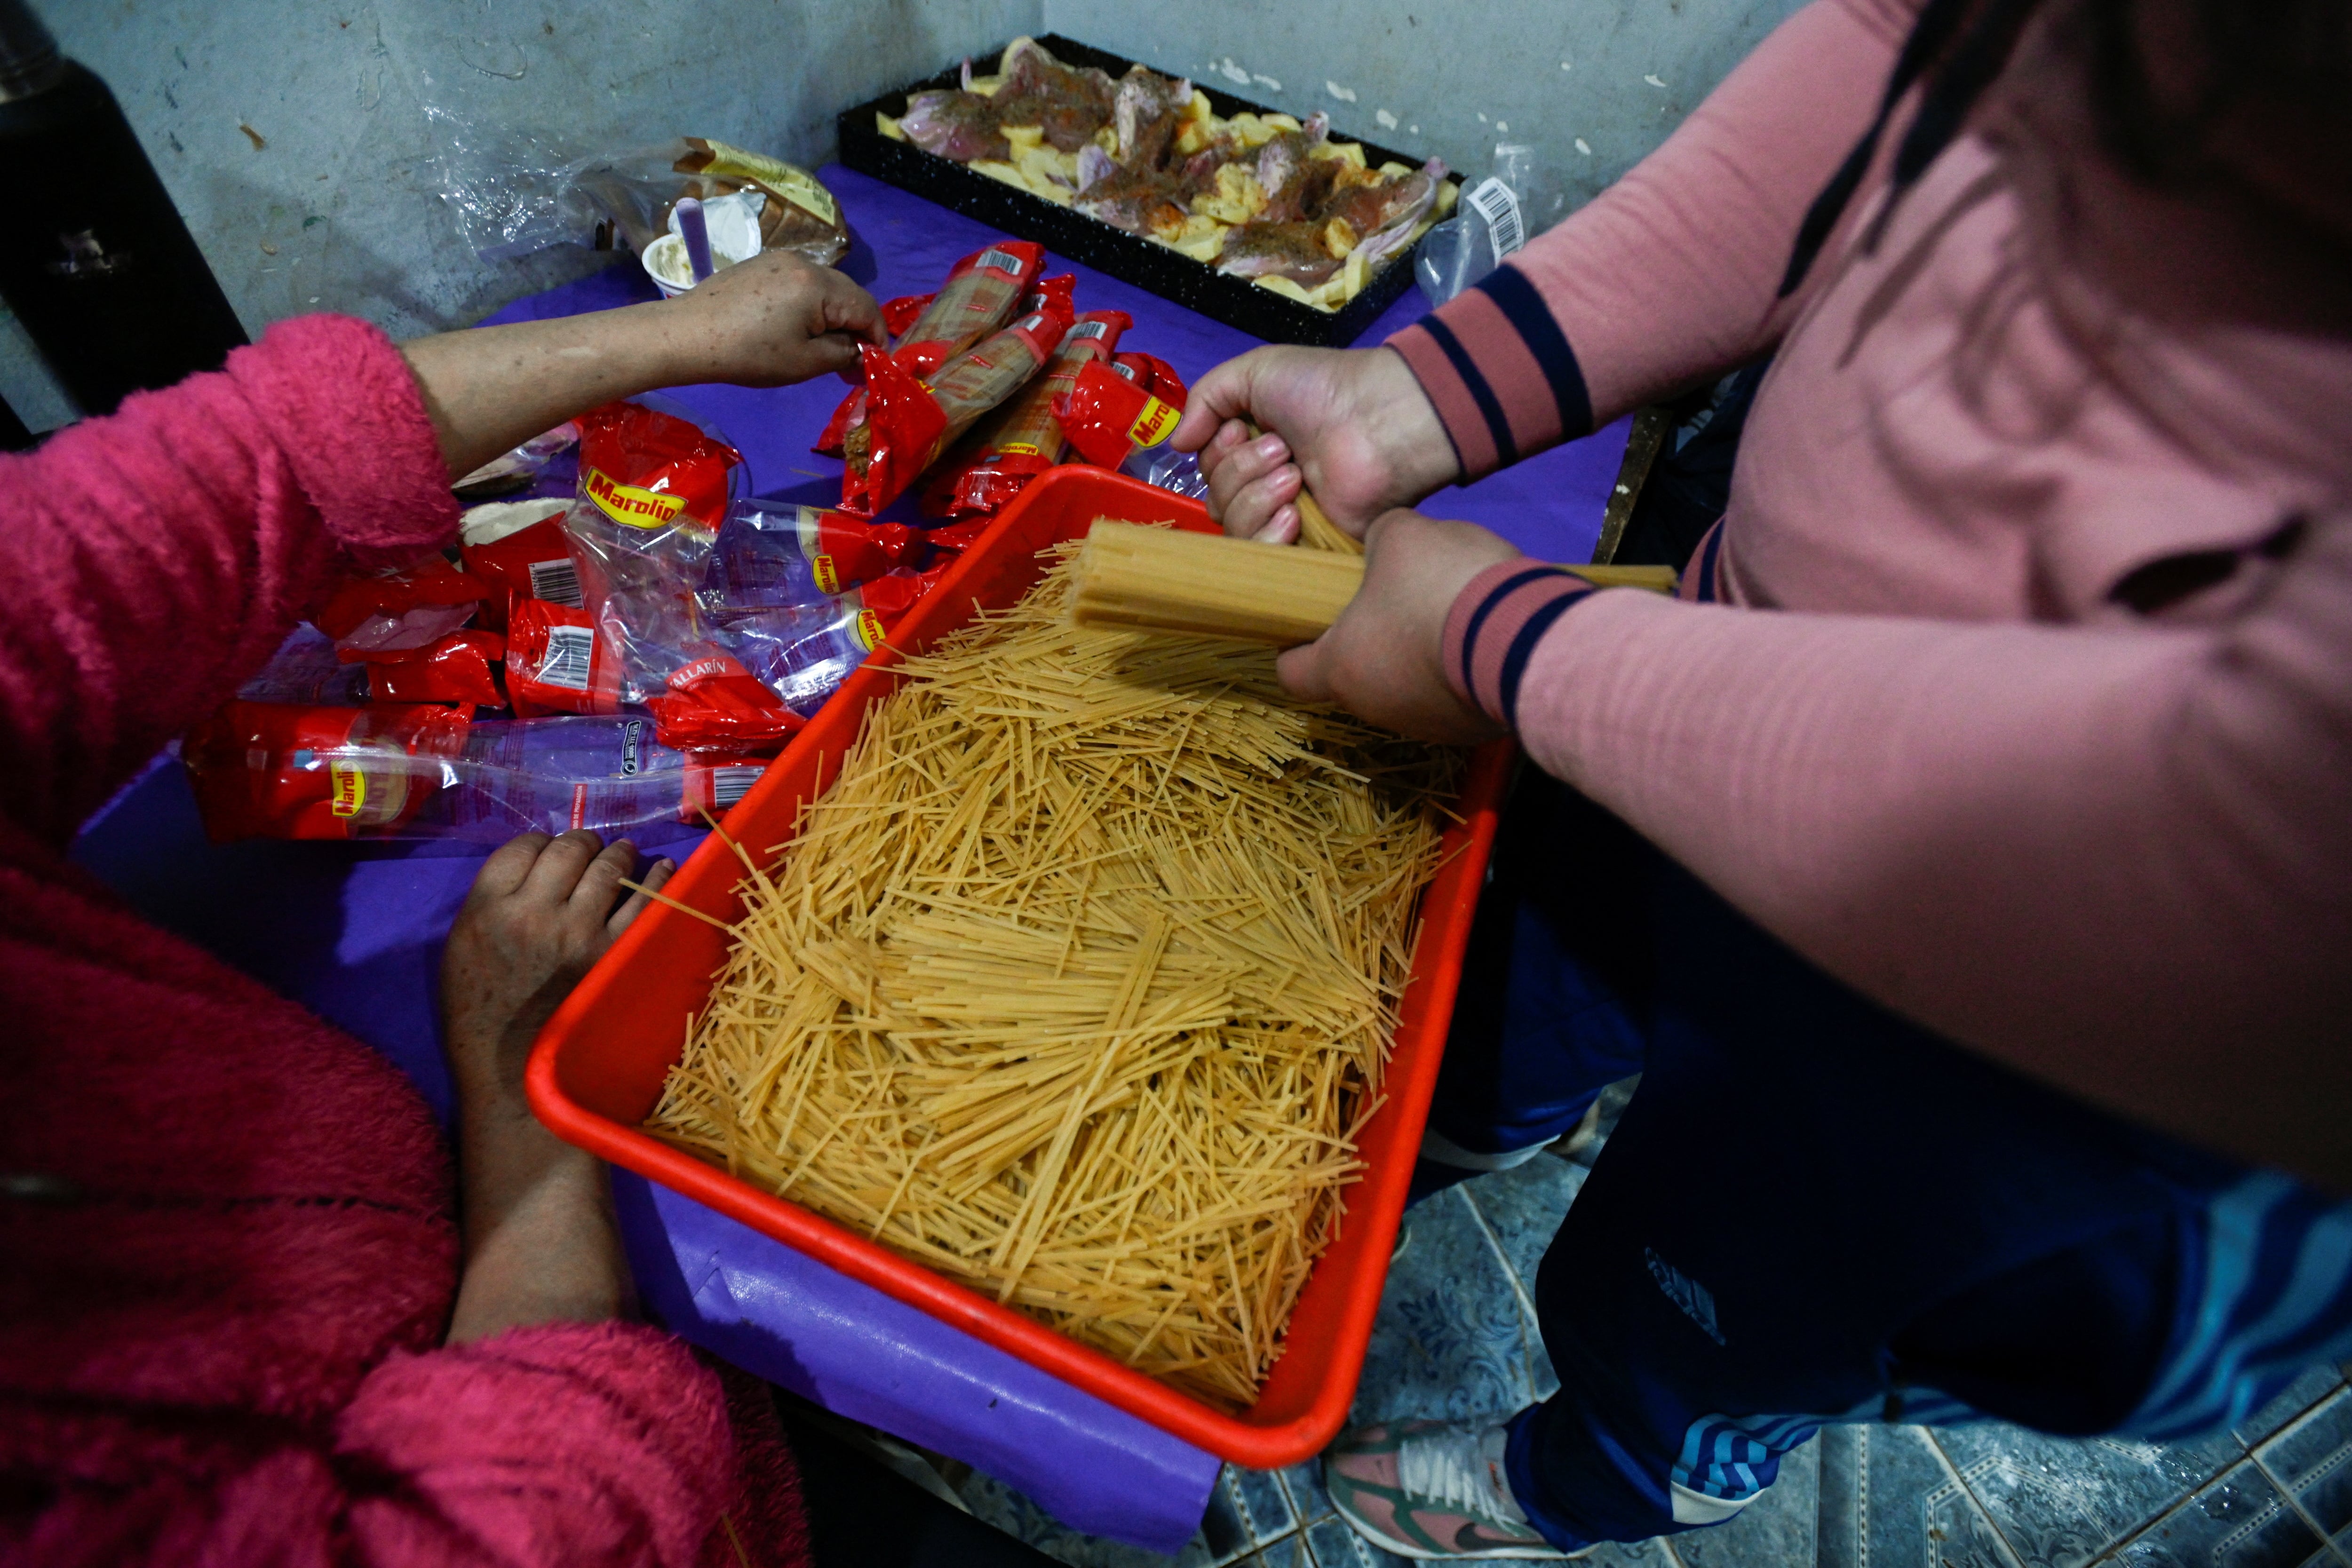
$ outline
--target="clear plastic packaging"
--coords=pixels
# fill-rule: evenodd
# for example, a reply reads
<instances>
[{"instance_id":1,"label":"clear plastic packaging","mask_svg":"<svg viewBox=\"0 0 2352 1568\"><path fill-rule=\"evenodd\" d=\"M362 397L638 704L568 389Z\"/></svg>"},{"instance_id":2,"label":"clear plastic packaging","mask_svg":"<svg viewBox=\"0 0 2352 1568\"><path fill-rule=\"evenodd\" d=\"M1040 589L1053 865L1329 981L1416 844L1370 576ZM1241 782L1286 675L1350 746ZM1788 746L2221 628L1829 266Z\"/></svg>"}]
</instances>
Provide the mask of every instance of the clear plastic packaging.
<instances>
[{"instance_id":1,"label":"clear plastic packaging","mask_svg":"<svg viewBox=\"0 0 2352 1568\"><path fill-rule=\"evenodd\" d=\"M1432 227L1420 246L1415 274L1422 291L1433 305L1443 305L1482 279L1528 240L1559 222L1568 208L1565 187L1541 160L1536 147L1502 142L1495 147L1488 175L1465 187L1454 215Z\"/></svg>"},{"instance_id":2,"label":"clear plastic packaging","mask_svg":"<svg viewBox=\"0 0 2352 1568\"><path fill-rule=\"evenodd\" d=\"M1197 453L1178 451L1164 445L1138 449L1120 464L1120 470L1156 487L1192 500L1205 500L1209 487L1199 468Z\"/></svg>"},{"instance_id":3,"label":"clear plastic packaging","mask_svg":"<svg viewBox=\"0 0 2352 1568\"><path fill-rule=\"evenodd\" d=\"M310 708L234 701L186 738L181 752L209 835L218 843L253 837L310 839L395 838L500 843L521 832L585 828L610 835L691 823L736 803L765 767L761 761L721 752L688 752L659 743L654 721L644 716L558 717L474 722L442 707Z\"/></svg>"},{"instance_id":4,"label":"clear plastic packaging","mask_svg":"<svg viewBox=\"0 0 2352 1568\"><path fill-rule=\"evenodd\" d=\"M572 150L532 137L482 133L460 111L427 107L441 149L435 162L442 195L465 242L486 260L509 260L563 244L641 252L664 232L676 202L686 195L709 200L754 189L764 198L760 217L761 249L787 249L820 265L831 265L846 253L850 240L836 201L806 170L724 143L691 136L621 151L572 155Z\"/></svg>"}]
</instances>

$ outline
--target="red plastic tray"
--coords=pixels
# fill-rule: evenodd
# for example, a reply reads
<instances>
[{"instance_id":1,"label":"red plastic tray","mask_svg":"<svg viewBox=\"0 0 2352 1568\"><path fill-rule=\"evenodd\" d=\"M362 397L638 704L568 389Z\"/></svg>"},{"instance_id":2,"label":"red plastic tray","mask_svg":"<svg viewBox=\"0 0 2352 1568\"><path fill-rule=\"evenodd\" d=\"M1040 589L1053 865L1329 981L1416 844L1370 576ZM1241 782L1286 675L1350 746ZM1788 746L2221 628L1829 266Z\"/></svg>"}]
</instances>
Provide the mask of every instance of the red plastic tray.
<instances>
[{"instance_id":1,"label":"red plastic tray","mask_svg":"<svg viewBox=\"0 0 2352 1568\"><path fill-rule=\"evenodd\" d=\"M1384 1085L1385 1100L1359 1138L1366 1170L1346 1192L1345 1222L1302 1290L1283 1351L1254 1406L1230 1415L641 1131L726 952L723 931L659 904L639 918L548 1022L526 1070L529 1100L541 1121L561 1137L666 1185L1223 1458L1254 1468L1281 1468L1317 1454L1341 1427L1353 1396L1432 1092L1512 752L1501 742L1476 753L1445 847L1449 857L1423 896L1420 942ZM993 609L1013 605L1042 574L1037 551L1086 532L1098 516L1213 529L1201 507L1119 475L1064 467L1036 479L891 635L894 647L918 653L969 620L975 603ZM727 831L762 862L792 836L801 805L829 784L869 705L893 689L896 656L887 647L873 654L727 816ZM741 861L714 837L687 859L666 890L682 903L729 922L740 916Z\"/></svg>"}]
</instances>

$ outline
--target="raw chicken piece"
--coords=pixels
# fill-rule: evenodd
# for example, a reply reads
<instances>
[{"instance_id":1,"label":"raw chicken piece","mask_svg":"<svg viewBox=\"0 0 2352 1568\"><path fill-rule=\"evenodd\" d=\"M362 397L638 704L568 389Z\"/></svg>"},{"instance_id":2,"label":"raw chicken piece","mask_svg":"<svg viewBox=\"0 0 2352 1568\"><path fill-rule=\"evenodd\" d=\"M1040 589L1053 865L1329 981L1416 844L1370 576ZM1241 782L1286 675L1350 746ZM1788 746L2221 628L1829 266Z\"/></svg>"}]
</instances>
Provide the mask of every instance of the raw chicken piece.
<instances>
[{"instance_id":1,"label":"raw chicken piece","mask_svg":"<svg viewBox=\"0 0 2352 1568\"><path fill-rule=\"evenodd\" d=\"M1000 125L1039 125L1048 143L1064 153L1077 152L1091 142L1096 132L1111 121L1117 86L1106 73L1096 68L1076 68L1059 62L1032 38L1016 38L1004 51L999 68L1003 79L994 98Z\"/></svg>"},{"instance_id":2,"label":"raw chicken piece","mask_svg":"<svg viewBox=\"0 0 2352 1568\"><path fill-rule=\"evenodd\" d=\"M1324 220L1343 219L1360 237L1358 247L1369 267L1374 267L1410 241L1414 229L1430 210L1447 171L1443 161L1432 157L1420 171L1373 183L1340 190L1320 211Z\"/></svg>"},{"instance_id":3,"label":"raw chicken piece","mask_svg":"<svg viewBox=\"0 0 2352 1568\"><path fill-rule=\"evenodd\" d=\"M1181 176L1150 169L1132 169L1112 163L1107 172L1083 152L1080 156L1080 191L1073 205L1106 223L1136 234L1171 236L1181 231L1189 216L1192 193ZM1097 177L1088 179L1090 168Z\"/></svg>"},{"instance_id":4,"label":"raw chicken piece","mask_svg":"<svg viewBox=\"0 0 2352 1568\"><path fill-rule=\"evenodd\" d=\"M1181 112L1192 101L1193 89L1188 79L1164 78L1137 64L1118 83L1113 110L1117 161L1130 170L1157 170L1177 135Z\"/></svg>"},{"instance_id":5,"label":"raw chicken piece","mask_svg":"<svg viewBox=\"0 0 2352 1568\"><path fill-rule=\"evenodd\" d=\"M1308 220L1289 222L1259 222L1235 226L1227 232L1217 265L1218 271L1244 279L1280 275L1307 287L1326 280L1341 264L1324 245L1322 223Z\"/></svg>"},{"instance_id":6,"label":"raw chicken piece","mask_svg":"<svg viewBox=\"0 0 2352 1568\"><path fill-rule=\"evenodd\" d=\"M1300 221L1314 216L1315 203L1328 195L1338 172L1329 165L1335 161L1312 158L1311 152L1328 138L1328 117L1318 110L1305 122L1300 131L1280 132L1265 143L1259 152L1256 174L1261 188L1266 193L1270 221Z\"/></svg>"},{"instance_id":7,"label":"raw chicken piece","mask_svg":"<svg viewBox=\"0 0 2352 1568\"><path fill-rule=\"evenodd\" d=\"M898 122L908 141L924 150L964 163L978 160L1005 160L1010 158L1010 145L1001 132L995 104L987 96L954 89L938 89L910 95L907 114Z\"/></svg>"}]
</instances>

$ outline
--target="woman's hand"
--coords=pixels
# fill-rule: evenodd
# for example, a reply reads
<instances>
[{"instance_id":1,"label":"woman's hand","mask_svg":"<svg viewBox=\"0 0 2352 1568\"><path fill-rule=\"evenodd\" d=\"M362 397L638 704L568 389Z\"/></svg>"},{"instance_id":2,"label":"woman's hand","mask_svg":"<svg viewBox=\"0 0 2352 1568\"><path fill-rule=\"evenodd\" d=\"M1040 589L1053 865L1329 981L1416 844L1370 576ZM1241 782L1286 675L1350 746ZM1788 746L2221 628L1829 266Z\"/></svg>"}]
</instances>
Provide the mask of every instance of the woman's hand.
<instances>
[{"instance_id":1,"label":"woman's hand","mask_svg":"<svg viewBox=\"0 0 2352 1568\"><path fill-rule=\"evenodd\" d=\"M487 859L448 938L441 973L443 1037L457 1099L463 1272L448 1338L453 1344L536 1322L603 1321L628 1310L632 1289L612 1214L604 1168L591 1154L557 1139L534 1119L522 1094L522 1071L536 1035L558 1005L649 901L642 892L621 900L619 882L635 864L635 849L625 839L605 847L594 833L576 831L555 837L526 833ZM673 868L663 859L646 875L644 886L658 889Z\"/></svg>"},{"instance_id":2,"label":"woman's hand","mask_svg":"<svg viewBox=\"0 0 2352 1568\"><path fill-rule=\"evenodd\" d=\"M1444 668L1444 633L1457 595L1480 571L1521 553L1506 541L1471 523L1433 520L1399 509L1379 517L1366 534L1366 571L1362 587L1328 632L1314 643L1282 653L1276 668L1285 689L1304 701L1334 702L1370 722L1413 739L1461 744L1489 739L1502 732L1500 727L1456 694Z\"/></svg>"},{"instance_id":3,"label":"woman's hand","mask_svg":"<svg viewBox=\"0 0 2352 1568\"><path fill-rule=\"evenodd\" d=\"M1458 462L1434 409L1401 355L1385 349L1346 351L1267 346L1212 369L1192 390L1172 442L1181 450L1196 450L1210 488L1208 508L1230 535L1286 542L1298 537L1297 499L1304 484L1339 528L1360 538L1370 521L1391 508L1412 504L1458 476ZM1244 419L1265 427L1265 435L1251 438Z\"/></svg>"},{"instance_id":4,"label":"woman's hand","mask_svg":"<svg viewBox=\"0 0 2352 1568\"><path fill-rule=\"evenodd\" d=\"M838 271L782 252L768 252L718 272L688 292L654 307L671 317L676 355L695 372L686 380L725 381L749 386L783 385L857 368L860 342L887 346L877 304L867 291Z\"/></svg>"}]
</instances>

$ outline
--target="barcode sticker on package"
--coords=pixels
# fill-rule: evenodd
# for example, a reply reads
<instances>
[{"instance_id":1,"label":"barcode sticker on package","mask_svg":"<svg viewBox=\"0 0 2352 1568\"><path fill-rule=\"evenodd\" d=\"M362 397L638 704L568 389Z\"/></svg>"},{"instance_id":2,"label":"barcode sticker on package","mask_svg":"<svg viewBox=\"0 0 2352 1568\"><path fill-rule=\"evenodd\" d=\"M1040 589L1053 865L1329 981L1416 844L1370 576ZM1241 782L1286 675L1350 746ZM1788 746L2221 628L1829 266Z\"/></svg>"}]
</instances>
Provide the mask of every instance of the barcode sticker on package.
<instances>
[{"instance_id":1,"label":"barcode sticker on package","mask_svg":"<svg viewBox=\"0 0 2352 1568\"><path fill-rule=\"evenodd\" d=\"M583 692L589 688L595 636L593 628L582 626L551 626L548 629L547 655L535 678L545 684Z\"/></svg>"},{"instance_id":2,"label":"barcode sticker on package","mask_svg":"<svg viewBox=\"0 0 2352 1568\"><path fill-rule=\"evenodd\" d=\"M713 809L723 809L739 803L765 771L765 764L743 764L714 767L711 771L710 785Z\"/></svg>"},{"instance_id":3,"label":"barcode sticker on package","mask_svg":"<svg viewBox=\"0 0 2352 1568\"><path fill-rule=\"evenodd\" d=\"M574 609L583 608L584 601L575 565L569 558L529 563L528 567L533 597Z\"/></svg>"},{"instance_id":4,"label":"barcode sticker on package","mask_svg":"<svg viewBox=\"0 0 2352 1568\"><path fill-rule=\"evenodd\" d=\"M976 268L993 268L1017 277L1023 268L1019 258L1001 249L990 248L976 264Z\"/></svg>"},{"instance_id":5,"label":"barcode sticker on package","mask_svg":"<svg viewBox=\"0 0 2352 1568\"><path fill-rule=\"evenodd\" d=\"M1108 323L1100 321L1082 321L1074 326L1065 336L1065 342L1075 342L1102 337L1108 330Z\"/></svg>"},{"instance_id":6,"label":"barcode sticker on package","mask_svg":"<svg viewBox=\"0 0 2352 1568\"><path fill-rule=\"evenodd\" d=\"M1523 246L1526 239L1518 201L1509 186L1497 177L1490 176L1467 192L1462 198L1482 216L1487 224L1496 265Z\"/></svg>"}]
</instances>

